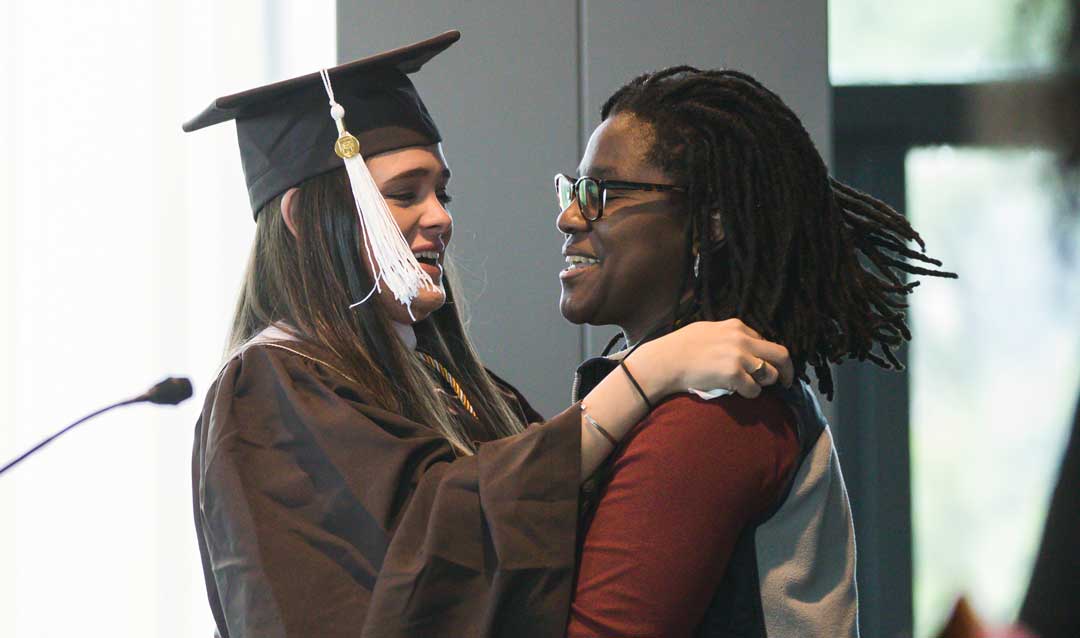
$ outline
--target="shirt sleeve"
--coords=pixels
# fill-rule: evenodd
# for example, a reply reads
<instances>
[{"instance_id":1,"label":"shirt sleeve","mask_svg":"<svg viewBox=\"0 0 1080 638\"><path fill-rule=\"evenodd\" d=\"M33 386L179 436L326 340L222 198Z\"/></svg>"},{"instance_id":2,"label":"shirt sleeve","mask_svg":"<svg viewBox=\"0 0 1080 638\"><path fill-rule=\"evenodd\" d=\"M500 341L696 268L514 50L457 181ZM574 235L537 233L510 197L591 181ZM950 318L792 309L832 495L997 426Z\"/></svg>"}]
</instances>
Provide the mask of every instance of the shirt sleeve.
<instances>
[{"instance_id":1,"label":"shirt sleeve","mask_svg":"<svg viewBox=\"0 0 1080 638\"><path fill-rule=\"evenodd\" d=\"M733 396L710 402L683 395L659 405L630 435L613 457L613 475L600 499L583 542L581 559L567 635L573 638L592 636L690 636L699 624L718 585L739 534L747 524L770 509L782 493L797 463L799 448L791 414L779 399L764 395L755 401Z\"/></svg>"}]
</instances>

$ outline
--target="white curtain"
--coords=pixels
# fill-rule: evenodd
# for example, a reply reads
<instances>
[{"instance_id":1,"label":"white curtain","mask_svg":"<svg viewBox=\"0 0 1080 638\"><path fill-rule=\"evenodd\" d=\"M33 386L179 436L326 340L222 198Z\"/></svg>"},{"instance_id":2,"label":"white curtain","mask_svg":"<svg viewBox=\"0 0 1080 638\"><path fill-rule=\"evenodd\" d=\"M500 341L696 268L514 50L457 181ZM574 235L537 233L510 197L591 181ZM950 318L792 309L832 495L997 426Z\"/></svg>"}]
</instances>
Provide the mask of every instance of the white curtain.
<instances>
[{"instance_id":1,"label":"white curtain","mask_svg":"<svg viewBox=\"0 0 1080 638\"><path fill-rule=\"evenodd\" d=\"M82 414L139 392L169 373L191 376L197 390L194 399L179 407L134 406L88 422L0 479L0 636L210 636L211 626L192 524L189 469L193 427L205 390L217 372L229 316L253 231L232 124L184 135L179 125L219 96L335 63L335 2L270 0L5 0L0 13L0 321L0 463Z\"/></svg>"}]
</instances>

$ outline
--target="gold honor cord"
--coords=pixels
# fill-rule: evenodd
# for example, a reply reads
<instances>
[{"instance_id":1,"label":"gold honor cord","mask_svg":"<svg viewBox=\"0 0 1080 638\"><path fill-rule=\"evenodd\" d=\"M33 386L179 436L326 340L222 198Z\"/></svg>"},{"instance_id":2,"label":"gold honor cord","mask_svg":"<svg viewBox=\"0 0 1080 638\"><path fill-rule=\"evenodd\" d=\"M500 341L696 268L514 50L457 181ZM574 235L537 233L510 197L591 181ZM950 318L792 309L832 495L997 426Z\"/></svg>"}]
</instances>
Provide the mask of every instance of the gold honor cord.
<instances>
[{"instance_id":1,"label":"gold honor cord","mask_svg":"<svg viewBox=\"0 0 1080 638\"><path fill-rule=\"evenodd\" d=\"M463 407L471 414L474 419L479 420L476 413L458 381L453 376L447 368L433 357L423 352L418 352L423 361L443 378L453 391L456 397Z\"/></svg>"}]
</instances>

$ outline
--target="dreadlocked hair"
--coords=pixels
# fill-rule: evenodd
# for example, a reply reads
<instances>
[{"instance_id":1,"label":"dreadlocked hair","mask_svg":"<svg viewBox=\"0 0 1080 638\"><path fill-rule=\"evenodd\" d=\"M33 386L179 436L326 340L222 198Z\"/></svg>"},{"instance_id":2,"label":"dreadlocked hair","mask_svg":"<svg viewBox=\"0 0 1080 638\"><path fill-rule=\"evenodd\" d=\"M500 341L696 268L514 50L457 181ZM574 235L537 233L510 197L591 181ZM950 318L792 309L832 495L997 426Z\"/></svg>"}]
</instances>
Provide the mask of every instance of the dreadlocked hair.
<instances>
[{"instance_id":1,"label":"dreadlocked hair","mask_svg":"<svg viewBox=\"0 0 1080 638\"><path fill-rule=\"evenodd\" d=\"M905 321L906 297L919 283L905 281L905 274L955 278L955 274L916 265L912 261L940 268L941 262L925 255L925 244L904 216L882 202L832 178L803 124L779 97L749 75L731 70L702 70L679 65L637 77L614 93L602 106L602 120L623 112L651 126L654 138L647 158L686 188L685 201L688 218L687 247L700 255L699 276L686 272L684 291L693 283L695 304L676 304L673 326L697 318L712 320L737 317L769 339L787 346L800 379L808 381L806 366L814 368L822 392L831 400L834 387L828 364L848 359L869 360L886 369L902 369L894 351L911 336ZM714 232L722 230L723 240L714 240ZM918 243L919 251L909 248L909 242Z\"/></svg>"}]
</instances>

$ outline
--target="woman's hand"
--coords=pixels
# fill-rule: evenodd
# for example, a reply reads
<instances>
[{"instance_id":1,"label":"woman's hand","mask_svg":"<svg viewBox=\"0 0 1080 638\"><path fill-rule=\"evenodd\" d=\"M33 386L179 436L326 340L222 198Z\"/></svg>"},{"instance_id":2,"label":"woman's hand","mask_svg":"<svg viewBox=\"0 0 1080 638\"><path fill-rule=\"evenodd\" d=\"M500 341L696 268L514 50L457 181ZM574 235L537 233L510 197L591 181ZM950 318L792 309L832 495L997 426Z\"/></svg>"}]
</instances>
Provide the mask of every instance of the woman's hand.
<instances>
[{"instance_id":1,"label":"woman's hand","mask_svg":"<svg viewBox=\"0 0 1080 638\"><path fill-rule=\"evenodd\" d=\"M736 318L719 322L697 322L639 347L624 361L653 405L668 395L685 392L690 388L706 389L725 388L749 398L759 396L762 387L774 383L779 379L789 385L793 379L793 367L787 348L762 339L759 334ZM623 438L635 424L647 415L647 409L631 380L617 368L595 386L582 401L582 480L591 475L613 448L610 438L617 442ZM589 421L594 421L604 430L603 434Z\"/></svg>"},{"instance_id":2,"label":"woman's hand","mask_svg":"<svg viewBox=\"0 0 1080 638\"><path fill-rule=\"evenodd\" d=\"M626 361L654 403L671 394L685 392L689 388L709 389L724 388L749 398L759 396L761 388L781 380L786 386L791 384L794 376L792 364L787 347L765 340L755 331L736 318L716 322L696 322L641 346Z\"/></svg>"}]
</instances>

